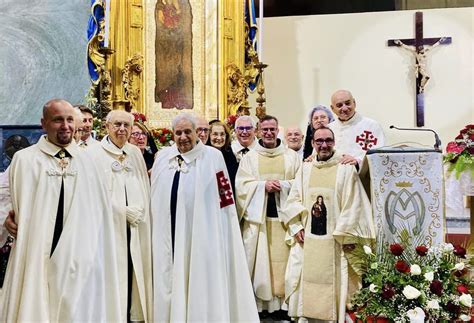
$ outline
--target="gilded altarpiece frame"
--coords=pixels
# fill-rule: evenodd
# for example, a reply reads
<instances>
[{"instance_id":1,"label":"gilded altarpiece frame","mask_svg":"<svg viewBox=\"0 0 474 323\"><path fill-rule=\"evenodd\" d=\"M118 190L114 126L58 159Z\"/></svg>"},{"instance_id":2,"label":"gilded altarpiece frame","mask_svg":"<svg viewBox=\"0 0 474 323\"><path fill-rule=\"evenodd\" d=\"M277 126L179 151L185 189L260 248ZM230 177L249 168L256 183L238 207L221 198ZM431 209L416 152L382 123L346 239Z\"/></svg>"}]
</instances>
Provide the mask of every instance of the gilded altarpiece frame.
<instances>
[{"instance_id":1,"label":"gilded altarpiece frame","mask_svg":"<svg viewBox=\"0 0 474 323\"><path fill-rule=\"evenodd\" d=\"M107 67L112 76L112 109L124 109L131 103L132 109L146 114L149 126L156 127L169 127L174 116L183 111L199 114L210 120L218 118L222 120L235 111L229 111L227 101L229 81L227 67L234 63L240 70L244 70L244 14L245 4L244 0L173 0L179 3L183 2L190 5L192 16L192 41L193 109L163 108L161 102L155 102L155 92L156 78L155 65L156 15L157 3L172 3L172 0L125 0L111 2L111 24L110 33L111 47L114 52L107 61ZM130 63L135 61L139 64L134 73L126 73L128 83L124 81L123 75ZM134 95L132 103L127 97L125 88Z\"/></svg>"},{"instance_id":2,"label":"gilded altarpiece frame","mask_svg":"<svg viewBox=\"0 0 474 323\"><path fill-rule=\"evenodd\" d=\"M163 108L162 104L155 96L155 89L157 77L156 64L157 51L156 44L157 40L156 35L157 11L157 2L163 3L163 0L145 1L144 11L145 15L145 30L144 35L145 39L144 82L146 112L151 126L169 126L173 117L183 110L209 117L217 116L216 108L218 99L217 86L217 14L217 4L213 1L191 0L181 1L181 5L186 2L191 8L191 35L184 35L184 37L190 37L192 46L191 54L188 52L181 55L191 55L192 80L192 109L168 108ZM169 24L173 24L172 20Z\"/></svg>"}]
</instances>

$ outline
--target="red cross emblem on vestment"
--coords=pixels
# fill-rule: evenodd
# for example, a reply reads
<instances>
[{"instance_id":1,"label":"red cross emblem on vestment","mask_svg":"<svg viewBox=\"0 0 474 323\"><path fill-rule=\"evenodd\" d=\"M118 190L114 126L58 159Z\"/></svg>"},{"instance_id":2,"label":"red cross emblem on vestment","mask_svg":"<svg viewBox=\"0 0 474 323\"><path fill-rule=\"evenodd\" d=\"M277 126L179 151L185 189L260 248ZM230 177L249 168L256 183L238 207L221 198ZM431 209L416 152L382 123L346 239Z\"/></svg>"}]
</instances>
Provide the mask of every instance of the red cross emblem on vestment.
<instances>
[{"instance_id":1,"label":"red cross emblem on vestment","mask_svg":"<svg viewBox=\"0 0 474 323\"><path fill-rule=\"evenodd\" d=\"M223 171L219 171L216 175L220 200L220 206L221 208L234 204L232 189L229 181L225 176L224 172Z\"/></svg>"},{"instance_id":2,"label":"red cross emblem on vestment","mask_svg":"<svg viewBox=\"0 0 474 323\"><path fill-rule=\"evenodd\" d=\"M356 142L360 145L362 149L366 151L376 145L378 140L377 139L373 134L371 131L366 130L365 129L361 135L356 136Z\"/></svg>"}]
</instances>

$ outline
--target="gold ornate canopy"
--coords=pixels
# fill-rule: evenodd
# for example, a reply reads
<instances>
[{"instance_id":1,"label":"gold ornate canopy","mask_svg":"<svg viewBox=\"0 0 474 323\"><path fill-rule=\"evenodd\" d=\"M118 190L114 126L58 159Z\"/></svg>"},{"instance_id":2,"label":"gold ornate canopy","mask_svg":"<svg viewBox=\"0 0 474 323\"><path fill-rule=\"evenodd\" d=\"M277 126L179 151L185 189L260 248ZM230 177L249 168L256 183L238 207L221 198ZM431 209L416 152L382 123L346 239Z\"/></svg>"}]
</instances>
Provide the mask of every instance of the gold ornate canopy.
<instances>
[{"instance_id":1,"label":"gold ornate canopy","mask_svg":"<svg viewBox=\"0 0 474 323\"><path fill-rule=\"evenodd\" d=\"M110 23L109 50L106 56L104 74L110 73L110 77L102 75L105 83L110 82L109 88L99 87L108 92L101 94L104 104L114 109L134 110L147 115L149 124L153 126L169 126L172 119L179 112L185 110L205 116L209 120L217 118L223 120L242 106L247 106L247 85L251 75L256 76L255 67L244 64L246 40L245 24L244 20L245 0L126 0L122 1L110 1ZM189 90L186 95L174 89L173 84L183 84L187 82ZM176 78L175 83L167 80Z\"/></svg>"}]
</instances>

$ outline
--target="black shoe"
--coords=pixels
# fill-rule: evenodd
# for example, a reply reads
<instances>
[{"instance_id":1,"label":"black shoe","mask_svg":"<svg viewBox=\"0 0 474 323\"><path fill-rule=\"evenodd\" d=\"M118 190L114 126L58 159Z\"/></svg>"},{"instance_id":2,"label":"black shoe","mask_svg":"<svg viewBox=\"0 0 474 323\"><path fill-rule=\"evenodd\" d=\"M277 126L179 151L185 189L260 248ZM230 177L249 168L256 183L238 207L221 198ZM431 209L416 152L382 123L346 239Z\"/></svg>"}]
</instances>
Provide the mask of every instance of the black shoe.
<instances>
[{"instance_id":1,"label":"black shoe","mask_svg":"<svg viewBox=\"0 0 474 323\"><path fill-rule=\"evenodd\" d=\"M261 312L258 312L260 320L265 319L270 317L270 313L267 313L269 312L265 310Z\"/></svg>"},{"instance_id":2,"label":"black shoe","mask_svg":"<svg viewBox=\"0 0 474 323\"><path fill-rule=\"evenodd\" d=\"M291 321L291 319L288 315L288 312L283 310L279 310L270 314L271 318L276 321Z\"/></svg>"}]
</instances>

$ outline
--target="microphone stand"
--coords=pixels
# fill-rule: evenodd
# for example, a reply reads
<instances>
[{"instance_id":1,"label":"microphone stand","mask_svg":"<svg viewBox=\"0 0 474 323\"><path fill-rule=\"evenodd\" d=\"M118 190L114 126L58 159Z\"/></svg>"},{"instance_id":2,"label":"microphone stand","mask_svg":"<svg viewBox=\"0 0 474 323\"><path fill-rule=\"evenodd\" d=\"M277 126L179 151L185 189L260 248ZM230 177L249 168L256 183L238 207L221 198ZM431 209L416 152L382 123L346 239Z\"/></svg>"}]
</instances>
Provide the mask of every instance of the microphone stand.
<instances>
[{"instance_id":1,"label":"microphone stand","mask_svg":"<svg viewBox=\"0 0 474 323\"><path fill-rule=\"evenodd\" d=\"M401 130L406 131L420 131L431 132L434 134L435 138L435 142L434 146L435 150L440 151L441 151L441 141L438 135L434 130L430 129L426 129L408 128L402 128L392 125L388 128L393 129Z\"/></svg>"}]
</instances>

